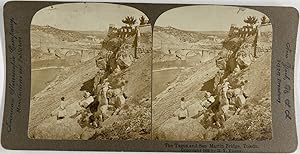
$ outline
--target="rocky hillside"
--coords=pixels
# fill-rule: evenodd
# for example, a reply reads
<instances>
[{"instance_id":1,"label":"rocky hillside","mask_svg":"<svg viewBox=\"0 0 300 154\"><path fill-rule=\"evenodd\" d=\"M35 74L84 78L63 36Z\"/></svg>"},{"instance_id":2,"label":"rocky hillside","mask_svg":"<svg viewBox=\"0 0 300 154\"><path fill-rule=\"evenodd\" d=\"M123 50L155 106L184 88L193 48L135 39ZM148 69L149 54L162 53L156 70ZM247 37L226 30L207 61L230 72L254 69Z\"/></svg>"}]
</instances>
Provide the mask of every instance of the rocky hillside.
<instances>
[{"instance_id":1,"label":"rocky hillside","mask_svg":"<svg viewBox=\"0 0 300 154\"><path fill-rule=\"evenodd\" d=\"M225 35L227 35L227 32L206 32L186 31L182 30L172 27L163 27L155 26L153 36L153 54L154 62L159 62L164 61L175 60L177 56L184 59L188 56L192 56L201 54L210 50L213 52L213 50L220 50L222 46L221 42Z\"/></svg>"},{"instance_id":2,"label":"rocky hillside","mask_svg":"<svg viewBox=\"0 0 300 154\"><path fill-rule=\"evenodd\" d=\"M187 69L183 69L175 80L162 92L153 99L153 113L152 124L154 133L153 138L161 140L261 140L272 139L271 95L271 54L270 50L258 50L255 56L255 50L254 41L258 39L265 43L264 49L271 49L271 43L263 40L269 40L272 35L261 35L267 38L256 38L255 36L249 36L245 38L228 38L223 41L223 49L212 59L208 61ZM183 96L187 103L188 118L182 120L178 120L177 114L180 107L180 100ZM204 107L202 103L206 101L205 95L208 91L216 101ZM240 108L235 106L236 97L245 98L245 102ZM228 100L229 106L229 110L224 110L220 107L225 100Z\"/></svg>"},{"instance_id":3,"label":"rocky hillside","mask_svg":"<svg viewBox=\"0 0 300 154\"><path fill-rule=\"evenodd\" d=\"M87 36L93 35L97 38L100 39L105 37L105 32L93 31L80 31L64 30L57 28L49 26L50 25L45 26L31 25L31 31L34 32L39 32L46 33L46 34L55 36L60 39L60 40L69 42L73 42L85 39L87 38Z\"/></svg>"},{"instance_id":4,"label":"rocky hillside","mask_svg":"<svg viewBox=\"0 0 300 154\"><path fill-rule=\"evenodd\" d=\"M178 29L170 26L166 27L155 26L154 28L154 32L163 32L169 35L171 35L175 37L180 39L182 42L195 43L201 40L206 39L207 39L210 34L211 36L211 33L207 32L205 33L193 31L187 31Z\"/></svg>"},{"instance_id":5,"label":"rocky hillside","mask_svg":"<svg viewBox=\"0 0 300 154\"><path fill-rule=\"evenodd\" d=\"M151 35L145 34L139 36L148 38L136 38L136 35L125 38L113 37L107 36L102 43L102 47L95 58L71 67L64 68L60 75L44 90L31 99L31 106L29 126L29 137L41 139L101 139L150 139L151 125L151 52L151 45L144 44L152 41L144 41L147 39L151 39ZM67 103L64 108L66 115L60 120L56 118L59 114L61 110L60 98L65 97ZM138 45L136 40L141 40Z\"/></svg>"},{"instance_id":6,"label":"rocky hillside","mask_svg":"<svg viewBox=\"0 0 300 154\"><path fill-rule=\"evenodd\" d=\"M83 31L81 32L77 31L65 30L60 29L49 26L45 26L31 25L31 47L32 51L31 53L32 61L37 61L53 59L60 59L67 58L70 56L74 56L76 55L80 57L82 51L88 52L95 53L95 50L99 50L101 47L101 40L103 40L106 34L106 32L97 31L93 32L87 32Z\"/></svg>"}]
</instances>

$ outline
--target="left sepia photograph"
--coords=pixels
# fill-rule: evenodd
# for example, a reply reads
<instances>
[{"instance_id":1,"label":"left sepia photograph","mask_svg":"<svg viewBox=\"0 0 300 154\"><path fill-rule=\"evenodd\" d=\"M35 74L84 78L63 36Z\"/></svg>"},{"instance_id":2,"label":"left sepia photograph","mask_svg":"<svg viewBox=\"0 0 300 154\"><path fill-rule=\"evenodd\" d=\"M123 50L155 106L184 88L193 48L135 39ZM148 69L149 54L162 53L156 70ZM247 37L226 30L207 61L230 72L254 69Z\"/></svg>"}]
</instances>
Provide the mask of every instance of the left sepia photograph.
<instances>
[{"instance_id":1,"label":"left sepia photograph","mask_svg":"<svg viewBox=\"0 0 300 154\"><path fill-rule=\"evenodd\" d=\"M32 139L77 140L144 140L151 139L151 78L152 30L146 15L135 8L117 4L95 3L68 3L49 6L38 11L34 16L31 23L31 90L30 109L28 129L28 137Z\"/></svg>"}]
</instances>

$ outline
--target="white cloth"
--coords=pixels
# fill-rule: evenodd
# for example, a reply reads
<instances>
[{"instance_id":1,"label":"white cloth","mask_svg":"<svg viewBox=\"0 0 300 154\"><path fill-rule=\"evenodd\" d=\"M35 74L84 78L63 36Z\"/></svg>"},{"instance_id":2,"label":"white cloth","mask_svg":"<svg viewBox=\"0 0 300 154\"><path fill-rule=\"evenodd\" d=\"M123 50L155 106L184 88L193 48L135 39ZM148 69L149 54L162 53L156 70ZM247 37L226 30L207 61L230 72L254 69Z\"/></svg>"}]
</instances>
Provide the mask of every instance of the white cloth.
<instances>
[{"instance_id":1,"label":"white cloth","mask_svg":"<svg viewBox=\"0 0 300 154\"><path fill-rule=\"evenodd\" d=\"M58 113L58 118L64 118L67 114L67 113L66 109L62 109L64 110L60 110Z\"/></svg>"},{"instance_id":2,"label":"white cloth","mask_svg":"<svg viewBox=\"0 0 300 154\"><path fill-rule=\"evenodd\" d=\"M188 116L187 103L183 101L180 102L179 117L182 118L186 118Z\"/></svg>"},{"instance_id":3,"label":"white cloth","mask_svg":"<svg viewBox=\"0 0 300 154\"><path fill-rule=\"evenodd\" d=\"M65 101L61 101L60 104L60 109L62 109L62 110L66 108L67 104L67 102Z\"/></svg>"},{"instance_id":4,"label":"white cloth","mask_svg":"<svg viewBox=\"0 0 300 154\"><path fill-rule=\"evenodd\" d=\"M90 96L84 100L82 102L81 101L79 105L85 108L87 108L93 101L94 103L94 99L93 96Z\"/></svg>"}]
</instances>

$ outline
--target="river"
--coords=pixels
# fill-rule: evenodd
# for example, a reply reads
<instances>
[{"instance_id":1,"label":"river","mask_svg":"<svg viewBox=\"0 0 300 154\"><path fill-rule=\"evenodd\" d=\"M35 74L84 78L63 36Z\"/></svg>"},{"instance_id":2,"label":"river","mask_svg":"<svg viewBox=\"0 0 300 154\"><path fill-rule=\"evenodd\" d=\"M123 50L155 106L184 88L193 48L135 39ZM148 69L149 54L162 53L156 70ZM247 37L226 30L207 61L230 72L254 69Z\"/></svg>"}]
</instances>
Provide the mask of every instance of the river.
<instances>
[{"instance_id":1,"label":"river","mask_svg":"<svg viewBox=\"0 0 300 154\"><path fill-rule=\"evenodd\" d=\"M152 78L152 95L153 99L155 97L160 93L166 89L169 85L169 83L173 82L176 79L180 72L180 69L164 69L166 70L158 71L153 71Z\"/></svg>"},{"instance_id":2,"label":"river","mask_svg":"<svg viewBox=\"0 0 300 154\"><path fill-rule=\"evenodd\" d=\"M51 81L53 81L59 73L61 68L49 68L45 69L35 70L31 71L31 97L33 96L47 87Z\"/></svg>"},{"instance_id":3,"label":"river","mask_svg":"<svg viewBox=\"0 0 300 154\"><path fill-rule=\"evenodd\" d=\"M44 89L48 86L50 82L54 80L60 72L61 68L45 68L47 69L42 69L32 70L31 73L31 96L33 96ZM171 69L164 69L157 71L154 70L152 76L152 94L153 98L166 89L169 85L172 82L176 79L180 72L180 68L173 68Z\"/></svg>"}]
</instances>

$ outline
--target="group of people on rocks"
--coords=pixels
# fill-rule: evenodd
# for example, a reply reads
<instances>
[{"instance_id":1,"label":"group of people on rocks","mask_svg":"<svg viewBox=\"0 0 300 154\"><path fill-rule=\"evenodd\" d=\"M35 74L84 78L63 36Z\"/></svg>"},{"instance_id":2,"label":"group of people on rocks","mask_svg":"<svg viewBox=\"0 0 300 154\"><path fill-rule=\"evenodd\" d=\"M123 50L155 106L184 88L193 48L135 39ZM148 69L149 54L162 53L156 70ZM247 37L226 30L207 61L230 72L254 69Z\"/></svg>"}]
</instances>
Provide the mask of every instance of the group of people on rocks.
<instances>
[{"instance_id":1,"label":"group of people on rocks","mask_svg":"<svg viewBox=\"0 0 300 154\"><path fill-rule=\"evenodd\" d=\"M81 126L101 127L101 124L111 116L120 114L126 105L126 101L128 97L125 92L125 87L128 82L124 77L124 70L128 68L131 64L135 62L138 57L135 49L136 45L136 39L131 43L127 39L108 35L106 39L103 41L102 46L103 52L100 52L98 56L95 58L96 66L98 70L93 80L93 86L87 88L82 101L81 99L76 107L76 112L73 116L73 113L68 112L74 109L67 110L67 105L69 101L65 101L65 97L61 97L60 104L57 110L53 111L52 116L56 116L59 121L68 117L73 118L80 117L76 119Z\"/></svg>"},{"instance_id":2,"label":"group of people on rocks","mask_svg":"<svg viewBox=\"0 0 300 154\"><path fill-rule=\"evenodd\" d=\"M238 115L243 108L245 104L248 97L244 90L244 86L242 86L238 88L233 88L231 87L229 82L225 80L222 84L219 85L218 91L214 97L210 92L205 92L204 100L198 102L200 103L197 116L191 118L199 117L206 118L210 118L211 124L209 125L213 125L219 128L224 126L224 122L229 119L232 115ZM188 117L190 117L188 109L188 107L190 103L186 101L184 97L182 97L180 101L180 106L178 114L178 120L182 120Z\"/></svg>"},{"instance_id":3,"label":"group of people on rocks","mask_svg":"<svg viewBox=\"0 0 300 154\"><path fill-rule=\"evenodd\" d=\"M130 57L130 53L127 53L125 49L122 48L126 46L126 44L122 45L122 41L117 38L109 38L110 40L106 43L105 47L104 47L107 51L106 55L99 55L96 59L96 64L98 71L94 79L94 82L92 94L94 99L93 103L90 105L96 111L91 111L86 114L87 115L83 114L83 119L86 118L86 119L82 121L89 121L90 124L98 128L100 124L113 115L117 115L121 112L125 105L126 101L128 97L125 93L125 85L129 82L123 78L122 70L123 70L129 67L134 60Z\"/></svg>"},{"instance_id":4,"label":"group of people on rocks","mask_svg":"<svg viewBox=\"0 0 300 154\"><path fill-rule=\"evenodd\" d=\"M89 115L83 116L84 117L89 117L89 118L85 120L89 121L93 126L98 127L103 122L110 117L110 116L119 114L119 113L124 106L126 101L127 97L124 90L125 90L125 86L127 82L121 75L119 76L114 76L113 79L108 80L110 79L103 73L97 73L97 74L94 80L94 99L96 99L92 102L97 105L93 107L97 110L96 111Z\"/></svg>"},{"instance_id":5,"label":"group of people on rocks","mask_svg":"<svg viewBox=\"0 0 300 154\"><path fill-rule=\"evenodd\" d=\"M230 116L233 115L238 115L244 106L246 102L246 98L248 97L244 90L244 86L233 88L231 87L229 82L225 80L223 83L218 86L219 87L217 93L217 99L219 103L215 116L215 120L214 124L218 127L222 127L224 122L229 119Z\"/></svg>"},{"instance_id":6,"label":"group of people on rocks","mask_svg":"<svg viewBox=\"0 0 300 154\"><path fill-rule=\"evenodd\" d=\"M120 73L116 74L112 74L113 77L108 75L104 70L100 69L97 73L94 79L94 83L92 93L85 91L83 98L79 103L80 109L77 109L75 116L81 115L77 122L83 127L86 126L94 127L96 128L101 127L101 123L102 123L111 116L119 114L125 104L127 97L125 93L125 86L128 81L124 79ZM67 109L66 111L67 103L65 97L61 97L60 105L56 114L53 113L52 115L56 115L58 120L64 119L67 115Z\"/></svg>"},{"instance_id":7,"label":"group of people on rocks","mask_svg":"<svg viewBox=\"0 0 300 154\"><path fill-rule=\"evenodd\" d=\"M216 61L216 65L219 69L214 79L214 87L213 91L216 96L216 98L218 105L214 115L212 117L213 124L219 127L223 127L223 123L228 120L231 115L238 115L243 108L249 95L246 94L244 86L248 81L243 79L241 74L241 70L245 69L251 64L254 59L250 53L250 46L246 43L240 45L239 49L235 51L228 50L227 55L222 57L222 56Z\"/></svg>"},{"instance_id":8,"label":"group of people on rocks","mask_svg":"<svg viewBox=\"0 0 300 154\"><path fill-rule=\"evenodd\" d=\"M238 115L243 108L245 104L248 97L244 90L244 86L248 81L243 79L240 75L242 69L246 68L250 65L251 61L250 62L246 60L241 58L242 57L245 49L243 44L240 51L236 52L228 52L227 55L222 58L217 60L216 64L219 69L214 78L214 82L212 92L205 92L205 99L200 101L199 109L196 118L201 117L211 122L211 124L219 128L224 127L224 122L229 119L233 115ZM179 120L186 119L184 118L189 117L188 106L189 103L184 101L186 100L182 96L181 100L179 112L178 117ZM235 59L235 61L230 61L230 59Z\"/></svg>"},{"instance_id":9,"label":"group of people on rocks","mask_svg":"<svg viewBox=\"0 0 300 154\"><path fill-rule=\"evenodd\" d=\"M246 102L246 98L248 98L248 96L244 90L244 86L248 81L243 79L243 78L240 74L242 69L248 68L247 67L251 64L248 61L244 63L244 60L239 59L240 54L237 54L242 52L244 51L239 51L234 56L236 57L236 61L231 63L234 65L230 65L231 62L228 59L224 61L223 67L218 67L219 69L214 79L214 87L213 91L216 96L217 103L219 104L217 108L216 114L213 117L214 124L218 127L223 127L223 123L232 115L238 115L244 106ZM232 67L233 68L228 68L228 67ZM219 65L217 64L217 66L221 66ZM229 64L228 66L227 63L229 63ZM247 65L244 64L247 63Z\"/></svg>"}]
</instances>

